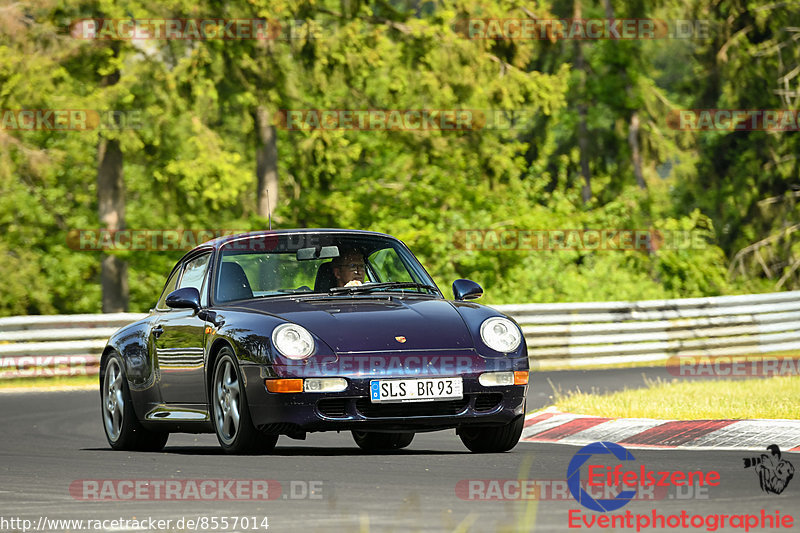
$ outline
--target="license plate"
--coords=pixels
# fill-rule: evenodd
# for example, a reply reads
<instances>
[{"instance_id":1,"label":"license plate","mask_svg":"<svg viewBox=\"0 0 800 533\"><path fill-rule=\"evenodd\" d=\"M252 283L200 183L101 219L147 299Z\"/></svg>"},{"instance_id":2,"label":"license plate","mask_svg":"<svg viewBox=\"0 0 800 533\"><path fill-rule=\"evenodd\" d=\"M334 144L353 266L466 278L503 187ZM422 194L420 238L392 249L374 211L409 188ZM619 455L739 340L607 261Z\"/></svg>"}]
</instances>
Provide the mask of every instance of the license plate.
<instances>
[{"instance_id":1,"label":"license plate","mask_svg":"<svg viewBox=\"0 0 800 533\"><path fill-rule=\"evenodd\" d=\"M461 399L463 395L463 387L462 378L438 378L395 380L371 380L370 385L370 399L374 403L430 401L452 399Z\"/></svg>"}]
</instances>

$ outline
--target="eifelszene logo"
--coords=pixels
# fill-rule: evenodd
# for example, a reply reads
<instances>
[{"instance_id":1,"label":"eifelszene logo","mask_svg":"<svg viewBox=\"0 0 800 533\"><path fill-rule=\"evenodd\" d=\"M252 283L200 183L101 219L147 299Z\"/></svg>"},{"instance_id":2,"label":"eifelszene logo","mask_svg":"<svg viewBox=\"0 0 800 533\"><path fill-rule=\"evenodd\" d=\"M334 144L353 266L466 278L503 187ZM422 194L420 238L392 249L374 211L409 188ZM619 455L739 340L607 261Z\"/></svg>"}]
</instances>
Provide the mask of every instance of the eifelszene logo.
<instances>
[{"instance_id":1,"label":"eifelszene logo","mask_svg":"<svg viewBox=\"0 0 800 533\"><path fill-rule=\"evenodd\" d=\"M754 468L755 472L757 473L762 491L775 494L781 494L785 489L792 478L794 473L794 468L792 464L781 457L782 454L778 445L773 444L765 448L771 452L771 455L763 454L759 457L755 457L743 458L744 468Z\"/></svg>"},{"instance_id":2,"label":"eifelszene logo","mask_svg":"<svg viewBox=\"0 0 800 533\"><path fill-rule=\"evenodd\" d=\"M639 462L621 445L611 442L595 442L580 449L571 460L567 472L567 486L573 498L584 507L600 513L587 512L582 509L572 509L568 511L567 524L570 529L591 529L596 527L604 530L625 531L673 530L677 529L703 531L742 530L746 531L791 529L794 525L794 517L779 510L767 511L763 509L756 513L715 513L695 514L683 509L678 512L664 513L655 508L642 512L635 512L627 509L616 512L636 498L637 492L654 487L720 486L720 473L714 470L708 471L654 471ZM779 457L779 449L770 447L773 456L763 455L759 458L745 459L745 468L755 465L761 477L761 465L766 469L766 477L762 477L762 487L767 479L767 485L777 491L777 487L768 484L775 481L771 478L771 466L781 477L784 488L794 469ZM590 492L597 494L600 487L605 498L594 499ZM585 482L581 480L581 470L586 474Z\"/></svg>"},{"instance_id":3,"label":"eifelszene logo","mask_svg":"<svg viewBox=\"0 0 800 533\"><path fill-rule=\"evenodd\" d=\"M681 487L696 484L700 486L715 486L720 484L720 474L716 471L654 471L639 463L638 469L624 471L622 462L635 461L635 457L621 445L611 442L594 442L580 449L569 463L567 471L567 485L574 499L586 508L603 513L620 509L636 497L637 487L667 487L672 486ZM628 489L619 491L614 498L594 499L581 485L581 467L587 463L588 477L587 486L622 487ZM612 467L589 462L593 456L608 455L615 457L621 463Z\"/></svg>"}]
</instances>

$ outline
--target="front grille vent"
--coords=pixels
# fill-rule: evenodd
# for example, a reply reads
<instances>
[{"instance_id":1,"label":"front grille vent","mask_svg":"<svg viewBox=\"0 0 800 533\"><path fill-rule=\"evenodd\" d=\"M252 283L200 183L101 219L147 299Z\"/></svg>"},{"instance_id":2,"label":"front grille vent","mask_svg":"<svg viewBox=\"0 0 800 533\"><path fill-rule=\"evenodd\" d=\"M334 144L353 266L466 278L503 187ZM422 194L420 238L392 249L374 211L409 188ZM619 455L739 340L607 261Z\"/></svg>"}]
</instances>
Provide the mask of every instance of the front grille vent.
<instances>
[{"instance_id":1,"label":"front grille vent","mask_svg":"<svg viewBox=\"0 0 800 533\"><path fill-rule=\"evenodd\" d=\"M347 418L347 398L335 398L333 399L324 399L317 402L317 410L324 416L332 418Z\"/></svg>"},{"instance_id":2,"label":"front grille vent","mask_svg":"<svg viewBox=\"0 0 800 533\"><path fill-rule=\"evenodd\" d=\"M368 398L361 398L356 401L356 409L364 416L370 418L396 418L420 416L449 416L458 414L465 410L469 403L469 397L465 396L464 398L456 400L421 402L391 403L387 404L371 403Z\"/></svg>"},{"instance_id":3,"label":"front grille vent","mask_svg":"<svg viewBox=\"0 0 800 533\"><path fill-rule=\"evenodd\" d=\"M474 407L475 411L480 412L487 412L492 411L498 408L503 398L502 394L498 393L487 393L483 394L477 394L476 397Z\"/></svg>"}]
</instances>

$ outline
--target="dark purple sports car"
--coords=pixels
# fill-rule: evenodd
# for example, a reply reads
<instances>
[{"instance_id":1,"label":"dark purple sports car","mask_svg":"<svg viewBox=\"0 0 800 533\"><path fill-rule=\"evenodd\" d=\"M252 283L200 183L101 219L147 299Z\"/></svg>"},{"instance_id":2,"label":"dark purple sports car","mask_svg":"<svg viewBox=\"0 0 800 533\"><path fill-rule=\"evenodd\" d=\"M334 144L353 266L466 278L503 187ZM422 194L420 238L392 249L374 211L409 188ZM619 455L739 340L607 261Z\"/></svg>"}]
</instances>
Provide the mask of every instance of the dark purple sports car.
<instances>
[{"instance_id":1,"label":"dark purple sports car","mask_svg":"<svg viewBox=\"0 0 800 533\"><path fill-rule=\"evenodd\" d=\"M373 232L331 229L270 231L223 237L198 246L183 257L170 273L158 302L147 317L120 329L112 336L102 356L100 376L103 424L111 448L129 450L160 450L171 432L215 432L224 451L232 453L269 452L282 434L300 440L310 431L351 430L356 444L366 450L393 450L409 446L415 433L455 428L463 443L474 452L504 452L516 446L523 428L528 376L527 350L519 327L513 320L490 308L466 301L480 297L483 289L472 281L460 279L453 283L454 300L446 300L429 275L408 248L393 236Z\"/></svg>"}]
</instances>

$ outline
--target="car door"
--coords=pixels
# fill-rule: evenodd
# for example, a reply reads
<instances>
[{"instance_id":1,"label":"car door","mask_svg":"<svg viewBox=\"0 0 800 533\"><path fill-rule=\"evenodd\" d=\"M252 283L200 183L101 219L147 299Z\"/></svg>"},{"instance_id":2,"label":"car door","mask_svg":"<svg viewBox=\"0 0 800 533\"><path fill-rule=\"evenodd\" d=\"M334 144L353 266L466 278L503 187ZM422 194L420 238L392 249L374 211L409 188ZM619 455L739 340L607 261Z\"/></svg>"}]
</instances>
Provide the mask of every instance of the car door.
<instances>
[{"instance_id":1,"label":"car door","mask_svg":"<svg viewBox=\"0 0 800 533\"><path fill-rule=\"evenodd\" d=\"M164 309L151 332L154 338L155 359L160 376L159 384L163 401L167 403L188 404L206 404L206 393L204 383L204 343L206 322L198 317L194 309ZM186 260L175 289L190 287L197 288L201 295L201 305L206 305L206 290L211 253L207 252Z\"/></svg>"}]
</instances>

